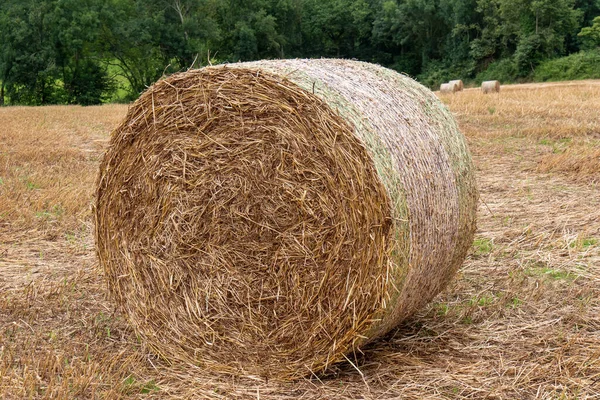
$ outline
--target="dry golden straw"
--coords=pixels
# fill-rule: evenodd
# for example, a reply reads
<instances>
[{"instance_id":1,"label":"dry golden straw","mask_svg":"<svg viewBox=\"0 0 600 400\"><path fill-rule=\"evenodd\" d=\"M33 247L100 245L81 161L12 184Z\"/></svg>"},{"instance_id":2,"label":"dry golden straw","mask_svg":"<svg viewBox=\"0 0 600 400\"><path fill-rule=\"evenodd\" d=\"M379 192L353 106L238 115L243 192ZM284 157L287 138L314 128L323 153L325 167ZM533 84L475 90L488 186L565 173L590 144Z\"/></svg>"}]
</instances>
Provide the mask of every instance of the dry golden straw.
<instances>
[{"instance_id":1,"label":"dry golden straw","mask_svg":"<svg viewBox=\"0 0 600 400\"><path fill-rule=\"evenodd\" d=\"M452 80L448 83L451 85L453 84L456 85L456 91L463 91L464 87L463 81L461 80Z\"/></svg>"},{"instance_id":2,"label":"dry golden straw","mask_svg":"<svg viewBox=\"0 0 600 400\"><path fill-rule=\"evenodd\" d=\"M204 68L174 75L153 85L133 104L124 122L114 131L99 172L95 210L97 254L106 274L112 296L139 335L163 358L198 365L208 370L241 376L292 379L319 372L388 331L432 299L446 284L463 261L474 234L477 197L470 154L451 114L430 91L407 77L375 65L353 61L320 59L264 61Z\"/></svg>"},{"instance_id":3,"label":"dry golden straw","mask_svg":"<svg viewBox=\"0 0 600 400\"><path fill-rule=\"evenodd\" d=\"M440 92L443 93L454 93L458 91L459 90L457 84L455 83L444 83L440 85Z\"/></svg>"},{"instance_id":4,"label":"dry golden straw","mask_svg":"<svg viewBox=\"0 0 600 400\"><path fill-rule=\"evenodd\" d=\"M499 93L500 91L500 82L496 80L494 81L486 81L482 82L481 89L482 87L482 91L484 94L493 93Z\"/></svg>"}]
</instances>

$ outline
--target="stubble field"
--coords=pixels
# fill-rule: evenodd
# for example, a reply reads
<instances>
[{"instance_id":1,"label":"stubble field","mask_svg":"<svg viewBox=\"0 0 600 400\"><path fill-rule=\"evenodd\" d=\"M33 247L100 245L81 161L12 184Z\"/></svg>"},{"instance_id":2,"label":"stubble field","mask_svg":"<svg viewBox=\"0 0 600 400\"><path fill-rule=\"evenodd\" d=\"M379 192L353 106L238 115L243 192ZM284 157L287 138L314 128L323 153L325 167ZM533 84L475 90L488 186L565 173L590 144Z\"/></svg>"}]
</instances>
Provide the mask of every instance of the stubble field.
<instances>
[{"instance_id":1,"label":"stubble field","mask_svg":"<svg viewBox=\"0 0 600 400\"><path fill-rule=\"evenodd\" d=\"M355 363L359 370L348 363L335 366L327 375L287 384L237 380L168 365L151 354L138 339L111 303L94 252L90 206L97 170L110 133L127 112L127 106L78 107L0 108L0 399L133 399L137 398L370 399L587 399L600 398L600 81L587 81L562 84L504 86L500 94L484 95L475 89L441 97L457 118L473 154L481 196L478 214L478 230L471 254L450 286L428 307L384 339L369 346Z\"/></svg>"}]
</instances>

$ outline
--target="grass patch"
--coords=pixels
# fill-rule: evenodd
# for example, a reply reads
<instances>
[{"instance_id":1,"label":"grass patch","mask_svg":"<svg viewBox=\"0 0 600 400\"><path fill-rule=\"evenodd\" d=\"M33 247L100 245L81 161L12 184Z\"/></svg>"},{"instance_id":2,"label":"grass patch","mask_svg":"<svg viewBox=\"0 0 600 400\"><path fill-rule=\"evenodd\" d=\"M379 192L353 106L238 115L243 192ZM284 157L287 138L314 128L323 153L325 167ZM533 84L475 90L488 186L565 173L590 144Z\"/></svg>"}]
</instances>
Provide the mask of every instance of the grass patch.
<instances>
[{"instance_id":1,"label":"grass patch","mask_svg":"<svg viewBox=\"0 0 600 400\"><path fill-rule=\"evenodd\" d=\"M152 380L145 382L141 382L137 380L134 376L130 375L122 381L122 392L127 395L140 394L148 394L159 391L160 387Z\"/></svg>"},{"instance_id":2,"label":"grass patch","mask_svg":"<svg viewBox=\"0 0 600 400\"><path fill-rule=\"evenodd\" d=\"M548 138L543 138L538 141L538 144L546 146L552 147L552 154L561 154L565 152L569 147L573 140L572 138L568 137L566 138L560 138L555 140Z\"/></svg>"},{"instance_id":3,"label":"grass patch","mask_svg":"<svg viewBox=\"0 0 600 400\"><path fill-rule=\"evenodd\" d=\"M593 238L587 238L582 241L582 246L584 249L587 248L591 247L596 246L598 242L597 239Z\"/></svg>"},{"instance_id":4,"label":"grass patch","mask_svg":"<svg viewBox=\"0 0 600 400\"><path fill-rule=\"evenodd\" d=\"M510 307L514 309L515 308L520 308L523 303L523 301L517 297L513 297L509 305L510 305Z\"/></svg>"},{"instance_id":5,"label":"grass patch","mask_svg":"<svg viewBox=\"0 0 600 400\"><path fill-rule=\"evenodd\" d=\"M493 243L491 239L483 238L476 238L474 241L473 245L474 249L474 255L479 256L484 256L490 254L493 249Z\"/></svg>"},{"instance_id":6,"label":"grass patch","mask_svg":"<svg viewBox=\"0 0 600 400\"><path fill-rule=\"evenodd\" d=\"M42 210L35 213L35 217L42 220L57 219L61 217L65 212L65 211L64 207L60 204L56 204L50 208L47 208Z\"/></svg>"},{"instance_id":7,"label":"grass patch","mask_svg":"<svg viewBox=\"0 0 600 400\"><path fill-rule=\"evenodd\" d=\"M541 261L531 262L525 269L524 272L526 276L534 277L543 278L551 280L556 280L572 282L577 278L577 275L570 271L554 268L549 267L545 262Z\"/></svg>"},{"instance_id":8,"label":"grass patch","mask_svg":"<svg viewBox=\"0 0 600 400\"><path fill-rule=\"evenodd\" d=\"M436 315L442 317L444 317L449 314L448 313L450 309L449 305L445 303L436 303L433 308L434 308Z\"/></svg>"},{"instance_id":9,"label":"grass patch","mask_svg":"<svg viewBox=\"0 0 600 400\"><path fill-rule=\"evenodd\" d=\"M38 189L41 187L29 178L26 178L24 181L25 184L27 189L29 190L33 190Z\"/></svg>"},{"instance_id":10,"label":"grass patch","mask_svg":"<svg viewBox=\"0 0 600 400\"><path fill-rule=\"evenodd\" d=\"M542 82L549 81L579 80L586 79L597 79L600 75L600 50L594 50L592 51L583 51L564 57L544 62L539 65L535 70L533 77L534 81Z\"/></svg>"},{"instance_id":11,"label":"grass patch","mask_svg":"<svg viewBox=\"0 0 600 400\"><path fill-rule=\"evenodd\" d=\"M574 240L569 243L569 247L575 249L586 250L590 248L594 247L598 244L598 240L596 238L590 237L584 237L582 238L578 238Z\"/></svg>"}]
</instances>

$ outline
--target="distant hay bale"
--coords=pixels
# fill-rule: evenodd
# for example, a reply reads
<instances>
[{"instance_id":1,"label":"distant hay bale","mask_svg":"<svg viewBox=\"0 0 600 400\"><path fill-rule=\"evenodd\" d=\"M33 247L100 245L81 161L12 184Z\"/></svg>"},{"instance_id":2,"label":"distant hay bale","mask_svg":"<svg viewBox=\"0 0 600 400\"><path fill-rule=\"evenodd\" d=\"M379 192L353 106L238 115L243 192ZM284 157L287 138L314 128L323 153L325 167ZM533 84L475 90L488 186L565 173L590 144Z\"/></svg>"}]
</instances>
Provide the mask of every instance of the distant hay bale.
<instances>
[{"instance_id":1,"label":"distant hay bale","mask_svg":"<svg viewBox=\"0 0 600 400\"><path fill-rule=\"evenodd\" d=\"M452 80L448 83L451 85L453 84L456 85L456 91L463 91L464 87L463 81L461 80Z\"/></svg>"},{"instance_id":2,"label":"distant hay bale","mask_svg":"<svg viewBox=\"0 0 600 400\"><path fill-rule=\"evenodd\" d=\"M445 286L462 262L473 240L477 194L469 151L452 115L430 91L409 78L382 67L356 61L319 59L315 60L275 60L210 67L176 74L153 85L132 105L125 120L112 134L110 145L100 166L94 211L97 254L105 272L112 297L141 338L160 356L217 372L282 380L319 373L365 344L385 334L432 299Z\"/></svg>"},{"instance_id":3,"label":"distant hay bale","mask_svg":"<svg viewBox=\"0 0 600 400\"><path fill-rule=\"evenodd\" d=\"M458 92L458 87L456 83L444 83L440 85L440 92L443 93L455 93L457 90Z\"/></svg>"},{"instance_id":4,"label":"distant hay bale","mask_svg":"<svg viewBox=\"0 0 600 400\"><path fill-rule=\"evenodd\" d=\"M496 80L494 81L486 81L482 82L481 89L482 87L482 91L484 94L493 93L499 93L500 91L500 82Z\"/></svg>"}]
</instances>

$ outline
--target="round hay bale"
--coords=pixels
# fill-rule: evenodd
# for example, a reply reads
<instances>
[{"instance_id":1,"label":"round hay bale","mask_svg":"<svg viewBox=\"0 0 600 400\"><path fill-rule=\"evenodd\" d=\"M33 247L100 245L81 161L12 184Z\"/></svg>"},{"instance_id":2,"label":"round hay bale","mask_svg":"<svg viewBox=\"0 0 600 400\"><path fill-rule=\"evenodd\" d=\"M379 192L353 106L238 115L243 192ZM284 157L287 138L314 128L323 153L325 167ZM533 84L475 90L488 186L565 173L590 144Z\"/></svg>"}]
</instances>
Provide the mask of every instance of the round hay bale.
<instances>
[{"instance_id":1,"label":"round hay bale","mask_svg":"<svg viewBox=\"0 0 600 400\"><path fill-rule=\"evenodd\" d=\"M452 80L448 83L451 84L452 86L452 84L456 85L456 91L463 91L464 87L463 81L461 80Z\"/></svg>"},{"instance_id":2,"label":"round hay bale","mask_svg":"<svg viewBox=\"0 0 600 400\"><path fill-rule=\"evenodd\" d=\"M500 82L496 80L492 81L486 81L482 82L481 89L482 87L482 91L484 94L493 93L499 93L500 91Z\"/></svg>"},{"instance_id":3,"label":"round hay bale","mask_svg":"<svg viewBox=\"0 0 600 400\"><path fill-rule=\"evenodd\" d=\"M443 93L455 93L457 90L458 92L458 86L454 83L442 83L440 87L440 92Z\"/></svg>"},{"instance_id":4,"label":"round hay bale","mask_svg":"<svg viewBox=\"0 0 600 400\"><path fill-rule=\"evenodd\" d=\"M154 84L132 105L125 120L112 134L110 146L100 166L94 214L97 255L105 272L110 293L134 329L161 356L218 372L282 380L320 372L366 343L385 334L432 299L445 286L464 259L473 239L477 195L469 151L452 115L431 91L405 76L379 66L355 61L322 59L316 60L275 60L210 67L177 74Z\"/></svg>"}]
</instances>

